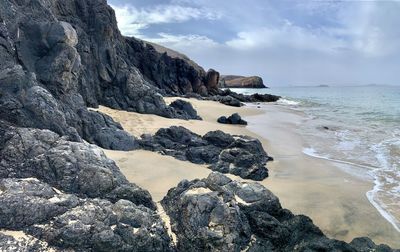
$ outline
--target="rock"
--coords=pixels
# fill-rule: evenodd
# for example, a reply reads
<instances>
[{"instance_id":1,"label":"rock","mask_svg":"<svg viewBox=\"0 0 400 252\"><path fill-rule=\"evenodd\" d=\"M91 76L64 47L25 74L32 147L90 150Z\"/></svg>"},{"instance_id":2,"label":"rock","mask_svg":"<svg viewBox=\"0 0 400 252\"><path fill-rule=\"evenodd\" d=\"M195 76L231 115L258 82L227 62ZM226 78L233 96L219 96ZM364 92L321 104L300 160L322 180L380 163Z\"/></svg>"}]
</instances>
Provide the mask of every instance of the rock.
<instances>
[{"instance_id":1,"label":"rock","mask_svg":"<svg viewBox=\"0 0 400 252\"><path fill-rule=\"evenodd\" d=\"M227 118L224 116L219 117L217 121L220 123L225 124L232 124L247 125L247 121L243 120L239 114L237 113L235 113L233 114Z\"/></svg>"},{"instance_id":2,"label":"rock","mask_svg":"<svg viewBox=\"0 0 400 252\"><path fill-rule=\"evenodd\" d=\"M279 200L273 193L258 183L240 182L234 181L219 173L213 172L206 179L189 181L185 180L181 181L176 188L171 189L161 202L171 220L172 230L177 235L177 248L181 251L320 251L394 251L383 245L376 245L370 240L365 238L357 239L350 244L327 238L313 223L308 217L301 215L294 215L288 210L281 207Z\"/></svg>"},{"instance_id":3,"label":"rock","mask_svg":"<svg viewBox=\"0 0 400 252\"><path fill-rule=\"evenodd\" d=\"M218 72L213 69L209 69L207 72L206 81L206 87L208 91L212 93L218 90L218 85L220 76Z\"/></svg>"},{"instance_id":4,"label":"rock","mask_svg":"<svg viewBox=\"0 0 400 252\"><path fill-rule=\"evenodd\" d=\"M261 77L257 76L246 77L242 76L228 75L222 75L219 82L219 87L222 88L266 88Z\"/></svg>"},{"instance_id":5,"label":"rock","mask_svg":"<svg viewBox=\"0 0 400 252\"><path fill-rule=\"evenodd\" d=\"M140 204L150 208L155 209L155 204L152 202L150 194L136 185L128 182L113 161L109 160L98 147L84 143L72 142L66 140L51 131L26 128L17 128L6 125L0 121L0 155L2 158L0 162L0 178L37 178L59 189L69 193L73 193L80 196L94 198L98 197L107 199L113 202L123 199L129 200L139 205Z\"/></svg>"},{"instance_id":6,"label":"rock","mask_svg":"<svg viewBox=\"0 0 400 252\"><path fill-rule=\"evenodd\" d=\"M0 213L0 228L21 230L33 243L36 247L48 245L63 249L71 249L97 251L172 251L171 241L160 217L152 210L143 206L138 206L128 200L120 200L113 204L109 201L98 199L84 199L59 191L36 179L0 179L0 186L1 190L0 197ZM11 241L16 247L23 246L23 241L18 243ZM0 240L4 237L0 235Z\"/></svg>"},{"instance_id":7,"label":"rock","mask_svg":"<svg viewBox=\"0 0 400 252\"><path fill-rule=\"evenodd\" d=\"M217 95L210 99L217 101L218 101L223 104L230 106L237 107L241 107L243 104L237 99L233 97L228 95L226 96Z\"/></svg>"},{"instance_id":8,"label":"rock","mask_svg":"<svg viewBox=\"0 0 400 252\"><path fill-rule=\"evenodd\" d=\"M219 90L216 95L212 96L206 99L208 99L218 101L226 105L238 107L242 105L242 102L249 102L253 103L262 102L275 102L281 98L278 96L267 94L258 94L258 93L250 95L239 94L234 92L229 89L225 89L227 90Z\"/></svg>"},{"instance_id":9,"label":"rock","mask_svg":"<svg viewBox=\"0 0 400 252\"><path fill-rule=\"evenodd\" d=\"M30 236L22 237L17 238L10 235L5 234L0 231L0 251L15 252L38 251L42 252L49 251L62 251L55 248L50 247L44 242L34 238Z\"/></svg>"},{"instance_id":10,"label":"rock","mask_svg":"<svg viewBox=\"0 0 400 252\"><path fill-rule=\"evenodd\" d=\"M123 130L122 126L118 123L114 121L111 117L102 113L94 111L89 111L89 117L84 119L86 126L83 135L85 139L89 140L89 142L94 143L104 148L114 150L121 150L126 151L133 150L138 148L138 144L135 138Z\"/></svg>"},{"instance_id":11,"label":"rock","mask_svg":"<svg viewBox=\"0 0 400 252\"><path fill-rule=\"evenodd\" d=\"M0 217L0 227L4 229L21 229L32 225L36 223L41 223L50 219L56 216L64 213L69 209L76 207L80 203L77 197L73 195L59 194L50 186L39 181L39 180L30 178L26 179L16 179L0 179L0 186L1 190L0 199L0 211L2 214Z\"/></svg>"},{"instance_id":12,"label":"rock","mask_svg":"<svg viewBox=\"0 0 400 252\"><path fill-rule=\"evenodd\" d=\"M84 200L80 206L73 208L61 215L55 217L53 221L27 228L27 232L33 236L44 240L51 245L67 249L74 249L82 251L173 251L170 238L162 221L158 215L153 211L143 206L137 206L131 202L124 200L120 200L114 204L105 200L91 199L89 200Z\"/></svg>"},{"instance_id":13,"label":"rock","mask_svg":"<svg viewBox=\"0 0 400 252\"><path fill-rule=\"evenodd\" d=\"M203 120L202 119L200 116L198 116L197 112L190 103L180 99L173 101L170 105L170 107L174 108L180 116L180 118L189 119Z\"/></svg>"},{"instance_id":14,"label":"rock","mask_svg":"<svg viewBox=\"0 0 400 252\"><path fill-rule=\"evenodd\" d=\"M222 148L226 148L232 144L235 140L235 138L231 135L223 132L219 130L215 131L213 131L209 132L203 136L204 141L205 140L211 144Z\"/></svg>"},{"instance_id":15,"label":"rock","mask_svg":"<svg viewBox=\"0 0 400 252\"><path fill-rule=\"evenodd\" d=\"M210 164L209 168L224 173L230 173L244 178L256 180L264 180L268 175L268 171L265 166L267 162L272 160L263 149L261 143L256 139L244 136L234 136L218 131L209 132L202 137L182 127L173 126L169 128L162 128L153 136L147 135L143 135L139 145L144 149L159 152L166 155L172 156L180 160L186 160L198 164Z\"/></svg>"}]
</instances>

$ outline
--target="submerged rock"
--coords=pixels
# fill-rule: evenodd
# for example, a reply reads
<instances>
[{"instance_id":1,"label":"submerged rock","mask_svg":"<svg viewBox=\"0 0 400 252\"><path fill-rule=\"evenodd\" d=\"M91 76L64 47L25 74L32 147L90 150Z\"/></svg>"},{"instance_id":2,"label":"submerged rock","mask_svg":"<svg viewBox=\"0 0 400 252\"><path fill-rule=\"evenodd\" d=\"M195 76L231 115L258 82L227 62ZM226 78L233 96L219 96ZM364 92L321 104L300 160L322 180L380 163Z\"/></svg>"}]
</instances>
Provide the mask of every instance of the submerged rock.
<instances>
[{"instance_id":1,"label":"submerged rock","mask_svg":"<svg viewBox=\"0 0 400 252\"><path fill-rule=\"evenodd\" d=\"M368 239L364 238L356 239L349 244L326 237L318 227L314 225L311 219L306 216L293 214L288 210L281 207L279 200L274 194L260 184L234 181L219 173L213 172L206 179L180 182L176 188L171 189L161 202L171 220L172 230L177 235L177 247L179 251L291 251L346 251L350 252L363 251L394 251L384 245L376 245Z\"/></svg>"},{"instance_id":2,"label":"submerged rock","mask_svg":"<svg viewBox=\"0 0 400 252\"><path fill-rule=\"evenodd\" d=\"M198 164L209 164L210 169L224 173L230 173L244 178L256 180L264 180L268 175L268 171L266 167L266 163L272 160L264 150L259 140L245 136L234 136L218 131L212 131L203 136L198 135L183 127L173 126L169 128L163 128L156 132L155 136L143 135L140 144L142 148L153 151L156 151L166 155L169 155L181 160L186 160Z\"/></svg>"}]
</instances>

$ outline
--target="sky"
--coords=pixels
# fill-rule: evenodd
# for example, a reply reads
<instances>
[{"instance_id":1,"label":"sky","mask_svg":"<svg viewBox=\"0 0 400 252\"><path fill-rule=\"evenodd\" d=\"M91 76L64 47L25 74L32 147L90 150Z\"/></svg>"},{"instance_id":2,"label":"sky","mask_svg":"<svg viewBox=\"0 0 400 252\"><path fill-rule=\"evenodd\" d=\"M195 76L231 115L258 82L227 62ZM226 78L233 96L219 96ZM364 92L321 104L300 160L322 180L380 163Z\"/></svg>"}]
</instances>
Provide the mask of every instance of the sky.
<instances>
[{"instance_id":1,"label":"sky","mask_svg":"<svg viewBox=\"0 0 400 252\"><path fill-rule=\"evenodd\" d=\"M374 0L317 0L313 1L301 0L149 0L107 0L115 10L119 28L124 36L132 36L160 44L185 54L206 69L212 68L223 74L229 74L250 76L255 75L263 77L265 83L270 86L305 85L360 85L377 84L400 85L400 1Z\"/></svg>"}]
</instances>

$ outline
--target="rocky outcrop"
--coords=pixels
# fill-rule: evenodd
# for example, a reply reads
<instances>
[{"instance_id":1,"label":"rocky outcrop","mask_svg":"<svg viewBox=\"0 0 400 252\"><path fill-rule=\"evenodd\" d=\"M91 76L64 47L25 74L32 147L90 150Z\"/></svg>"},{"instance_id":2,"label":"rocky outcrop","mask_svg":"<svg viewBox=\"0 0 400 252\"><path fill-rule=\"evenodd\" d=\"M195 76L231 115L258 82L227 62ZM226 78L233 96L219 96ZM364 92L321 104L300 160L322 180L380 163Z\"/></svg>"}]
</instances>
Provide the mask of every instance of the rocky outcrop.
<instances>
[{"instance_id":1,"label":"rocky outcrop","mask_svg":"<svg viewBox=\"0 0 400 252\"><path fill-rule=\"evenodd\" d=\"M127 200L119 200L115 203L100 199L86 199L65 193L35 179L0 179L0 186L1 190L0 199L1 205L0 228L14 229L21 230L27 235L30 241L35 243L29 246L36 245L36 249L52 246L53 250L66 249L73 249L79 251L172 251L171 242L163 223L153 210L143 206L139 206ZM24 241L20 241L16 248L22 245Z\"/></svg>"},{"instance_id":2,"label":"rocky outcrop","mask_svg":"<svg viewBox=\"0 0 400 252\"><path fill-rule=\"evenodd\" d=\"M171 189L161 202L171 220L172 230L177 235L177 247L179 251L291 251L346 251L350 252L363 251L392 251L389 247L382 245L377 245L367 238L357 238L349 244L328 238L315 226L309 217L301 215L295 215L288 210L282 208L278 198L271 192L258 183L242 183L234 181L219 173L211 173L206 179L180 182L176 188Z\"/></svg>"},{"instance_id":3,"label":"rocky outcrop","mask_svg":"<svg viewBox=\"0 0 400 252\"><path fill-rule=\"evenodd\" d=\"M272 160L264 150L260 142L256 139L244 136L234 136L218 131L212 131L203 136L198 135L183 127L171 126L173 127L160 129L154 136L148 135L143 135L140 143L142 147L147 150L156 151L166 155L172 156L181 160L186 160L198 164L209 164L210 169L224 173L230 173L247 179L262 180L268 176L268 171L265 166L267 162Z\"/></svg>"},{"instance_id":4,"label":"rocky outcrop","mask_svg":"<svg viewBox=\"0 0 400 252\"><path fill-rule=\"evenodd\" d=\"M247 121L243 120L239 114L237 113L235 113L228 117L224 116L222 116L217 119L218 123L227 124L232 124L247 125Z\"/></svg>"},{"instance_id":5,"label":"rocky outcrop","mask_svg":"<svg viewBox=\"0 0 400 252\"><path fill-rule=\"evenodd\" d=\"M242 76L228 75L222 75L220 80L219 83L219 87L222 88L266 88L261 77L257 76L246 77Z\"/></svg>"},{"instance_id":6,"label":"rocky outcrop","mask_svg":"<svg viewBox=\"0 0 400 252\"><path fill-rule=\"evenodd\" d=\"M82 197L98 198L97 197L108 199L113 202L123 199L155 209L155 206L151 199L150 194L136 185L127 181L113 161L109 160L97 146L76 142L71 142L48 130L44 130L25 128L17 128L7 125L0 121L0 178L36 178L66 192L76 194Z\"/></svg>"},{"instance_id":7,"label":"rocky outcrop","mask_svg":"<svg viewBox=\"0 0 400 252\"><path fill-rule=\"evenodd\" d=\"M105 148L124 150L135 149L134 139L125 132L111 119L97 113L88 112L87 105L96 107L100 104L120 109L142 113L151 113L171 118L191 118L186 112L166 105L162 97L157 91L142 75L128 56L129 44L118 30L113 11L104 0L89 0L45 1L39 0L25 1L5 0L0 3L0 56L2 60L0 66L0 118L16 126L48 129L68 138L73 141L85 140Z\"/></svg>"}]
</instances>

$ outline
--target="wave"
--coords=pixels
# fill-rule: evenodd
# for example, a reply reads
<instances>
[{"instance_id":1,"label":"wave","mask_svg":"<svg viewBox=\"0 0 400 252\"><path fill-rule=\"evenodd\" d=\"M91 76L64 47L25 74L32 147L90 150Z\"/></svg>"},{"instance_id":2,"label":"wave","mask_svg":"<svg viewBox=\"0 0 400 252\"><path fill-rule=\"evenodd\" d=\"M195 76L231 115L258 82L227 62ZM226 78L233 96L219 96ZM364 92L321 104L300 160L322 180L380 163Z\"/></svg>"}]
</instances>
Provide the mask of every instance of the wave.
<instances>
[{"instance_id":1,"label":"wave","mask_svg":"<svg viewBox=\"0 0 400 252\"><path fill-rule=\"evenodd\" d=\"M285 105L296 106L300 105L300 102L295 101L283 98L280 98L277 102L277 104Z\"/></svg>"},{"instance_id":2,"label":"wave","mask_svg":"<svg viewBox=\"0 0 400 252\"><path fill-rule=\"evenodd\" d=\"M359 164L347 161L332 158L318 154L316 150L312 148L304 148L303 153L312 157L326 160L340 164L348 165L354 167L362 168L362 171L351 168L338 166L340 168L351 175L365 179L372 180L374 184L373 189L365 193L369 201L388 222L400 233L400 222L391 212L390 206L384 201L383 197L385 196L392 201L398 202L400 193L400 185L397 183L400 178L400 173L395 165L392 168L388 162L387 149L385 149L387 143L393 143L400 145L400 141L396 138L394 141L388 140L376 145L370 148L375 150L377 154L377 159L381 161L382 166L376 166ZM393 184L397 185L390 190L386 188L388 184Z\"/></svg>"}]
</instances>

